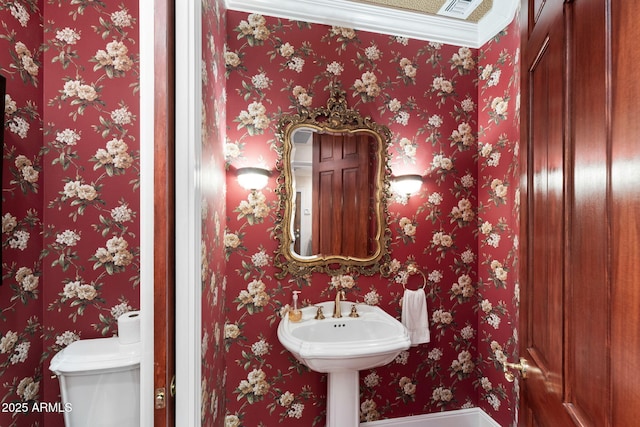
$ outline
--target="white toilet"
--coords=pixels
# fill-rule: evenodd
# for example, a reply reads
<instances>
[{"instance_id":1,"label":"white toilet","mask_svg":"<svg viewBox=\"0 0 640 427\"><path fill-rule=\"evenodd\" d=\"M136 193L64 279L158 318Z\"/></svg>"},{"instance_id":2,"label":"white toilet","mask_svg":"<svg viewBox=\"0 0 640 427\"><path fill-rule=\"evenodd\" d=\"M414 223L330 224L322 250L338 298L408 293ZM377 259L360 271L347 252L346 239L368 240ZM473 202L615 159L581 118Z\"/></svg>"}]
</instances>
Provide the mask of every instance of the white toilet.
<instances>
[{"instance_id":1,"label":"white toilet","mask_svg":"<svg viewBox=\"0 0 640 427\"><path fill-rule=\"evenodd\" d=\"M140 427L140 341L123 345L118 337L81 340L76 341L56 354L51 360L50 370L56 374L59 380L66 427Z\"/></svg>"}]
</instances>

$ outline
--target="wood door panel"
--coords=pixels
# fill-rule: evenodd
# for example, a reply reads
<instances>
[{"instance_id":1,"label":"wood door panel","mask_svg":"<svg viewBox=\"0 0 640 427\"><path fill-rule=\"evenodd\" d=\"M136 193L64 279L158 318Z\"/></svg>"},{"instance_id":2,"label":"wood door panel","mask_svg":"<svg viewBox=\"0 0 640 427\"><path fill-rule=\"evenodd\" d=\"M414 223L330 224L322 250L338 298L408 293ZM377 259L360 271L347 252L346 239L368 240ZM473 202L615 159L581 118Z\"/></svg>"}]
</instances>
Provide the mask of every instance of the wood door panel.
<instances>
[{"instance_id":1,"label":"wood door panel","mask_svg":"<svg viewBox=\"0 0 640 427\"><path fill-rule=\"evenodd\" d=\"M318 144L317 146L319 151L318 157L320 163L330 162L336 159L336 157L334 154L334 143L333 139L331 135L324 135L321 137L317 138Z\"/></svg>"},{"instance_id":2,"label":"wood door panel","mask_svg":"<svg viewBox=\"0 0 640 427\"><path fill-rule=\"evenodd\" d=\"M609 287L609 211L608 202L610 161L607 122L608 56L605 1L574 1L567 7L569 54L571 89L568 98L571 118L572 196L569 224L571 261L568 265L567 276L571 283L567 297L567 309L572 313L568 327L572 334L567 351L568 394L572 403L571 410L584 425L601 426L611 425L607 415L609 398Z\"/></svg>"},{"instance_id":3,"label":"wood door panel","mask_svg":"<svg viewBox=\"0 0 640 427\"><path fill-rule=\"evenodd\" d=\"M545 232L547 220L544 203L547 194L546 161L548 134L548 126L533 126L531 134L532 154L532 182L531 189L532 201L530 205L531 211L532 229L530 242L532 246L532 253L530 291L535 297L529 301L530 313L529 340L527 347L536 349L539 353L538 362L546 366L550 363L545 359L551 347L551 341L547 329L535 325L546 325L550 306L549 301L550 295L547 279L547 269L545 251L547 236ZM538 58L538 62L533 66L530 72L532 84L531 119L532 125L548 115L547 94L542 92L548 80L548 73L544 62ZM544 54L547 44L546 42L541 49L540 55Z\"/></svg>"},{"instance_id":4,"label":"wood door panel","mask_svg":"<svg viewBox=\"0 0 640 427\"><path fill-rule=\"evenodd\" d=\"M640 35L640 28L637 21L638 16L637 3L619 1L612 5L612 28L619 30L612 34L612 52L624 52L613 56L612 79L615 84L612 95L611 200L612 266L611 313L618 313L611 319L611 339L612 425L617 426L637 425L640 421L640 311L640 160L640 123L638 112L638 100L640 96L640 82L637 71L640 55L637 45Z\"/></svg>"},{"instance_id":5,"label":"wood door panel","mask_svg":"<svg viewBox=\"0 0 640 427\"><path fill-rule=\"evenodd\" d=\"M363 258L367 256L368 248L368 225L367 216L362 217L363 204L366 212L367 200L360 200L363 189L363 178L359 168L343 169L343 176L342 180L343 184L342 217L342 236L353 235L353 239L343 239L343 253L352 254L352 256ZM366 195L366 187L364 190Z\"/></svg>"},{"instance_id":6,"label":"wood door panel","mask_svg":"<svg viewBox=\"0 0 640 427\"><path fill-rule=\"evenodd\" d=\"M528 106L529 164L528 238L528 279L523 302L527 325L524 337L524 355L531 365L530 374L523 388L524 397L533 414L528 422L542 426L572 425L563 402L564 382L563 358L564 350L564 291L564 222L565 214L564 183L564 130L563 39L561 30L548 34L531 53L528 71L529 92ZM540 418L541 410L545 415Z\"/></svg>"},{"instance_id":7,"label":"wood door panel","mask_svg":"<svg viewBox=\"0 0 640 427\"><path fill-rule=\"evenodd\" d=\"M562 391L560 387L560 380L543 375L540 371L533 369L528 379L526 380L528 397L539 396L535 399L528 399L534 425L542 427L568 427L579 426L571 416L568 410L568 406L561 403ZM528 426L531 424L523 424Z\"/></svg>"},{"instance_id":8,"label":"wood door panel","mask_svg":"<svg viewBox=\"0 0 640 427\"><path fill-rule=\"evenodd\" d=\"M563 10L556 10L557 1L523 0L523 56L525 65L536 64L522 78L523 105L523 177L521 225L525 233L522 240L521 351L532 363L529 377L522 386L520 426L565 426L622 427L639 425L640 416L640 275L640 128L640 82L637 71L640 55L637 45L640 29L637 23L637 5L633 2L598 0L565 0ZM564 183L563 246L562 327L561 370L556 370L553 331L544 324L544 316L554 317L554 307L537 307L536 304L555 304L557 285L537 281L556 277L555 261L547 259L556 254L553 235L541 235L543 229L556 230L555 215L544 217L544 210L553 211L560 174L554 172L556 146L542 143L538 139L552 139L555 115L549 87L555 84L554 73L544 75L546 56L557 58L564 70L557 78L564 83ZM541 49L548 37L548 52Z\"/></svg>"},{"instance_id":9,"label":"wood door panel","mask_svg":"<svg viewBox=\"0 0 640 427\"><path fill-rule=\"evenodd\" d=\"M313 227L313 254L338 255L365 258L369 255L370 238L369 234L370 226L369 214L371 197L370 176L368 172L370 137L366 135L315 133L313 144L313 174L312 181L314 206Z\"/></svg>"},{"instance_id":10,"label":"wood door panel","mask_svg":"<svg viewBox=\"0 0 640 427\"><path fill-rule=\"evenodd\" d=\"M575 425L568 411L565 371L566 339L565 319L568 313L565 309L566 212L567 204L565 181L566 113L564 100L565 92L564 42L563 17L561 10L552 21L548 7L544 14L544 26L539 22L525 47L527 72L525 78L526 111L525 128L527 155L525 163L527 178L526 198L524 202L526 235L524 241L526 257L522 302L524 329L522 336L522 354L530 363L529 377L522 385L523 416L519 424L529 426L554 427Z\"/></svg>"},{"instance_id":11,"label":"wood door panel","mask_svg":"<svg viewBox=\"0 0 640 427\"><path fill-rule=\"evenodd\" d=\"M357 161L359 160L360 151L359 138L354 135L344 135L342 139L342 159L349 159Z\"/></svg>"},{"instance_id":12,"label":"wood door panel","mask_svg":"<svg viewBox=\"0 0 640 427\"><path fill-rule=\"evenodd\" d=\"M313 237L313 254L326 254L335 253L336 247L339 246L339 241L336 241L337 235L334 231L334 226L338 226L341 219L340 215L335 215L338 210L334 208L335 191L333 191L335 178L335 174L333 170L319 172L314 183L313 193L316 204L313 208L314 214L313 229L312 233Z\"/></svg>"}]
</instances>

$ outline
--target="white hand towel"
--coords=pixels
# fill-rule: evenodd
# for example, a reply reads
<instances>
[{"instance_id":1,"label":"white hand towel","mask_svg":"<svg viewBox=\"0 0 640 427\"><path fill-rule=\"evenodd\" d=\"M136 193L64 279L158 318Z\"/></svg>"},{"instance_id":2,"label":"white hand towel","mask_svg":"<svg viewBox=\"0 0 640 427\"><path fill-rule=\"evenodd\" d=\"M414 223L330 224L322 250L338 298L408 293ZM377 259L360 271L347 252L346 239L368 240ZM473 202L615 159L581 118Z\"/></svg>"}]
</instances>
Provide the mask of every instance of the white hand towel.
<instances>
[{"instance_id":1,"label":"white hand towel","mask_svg":"<svg viewBox=\"0 0 640 427\"><path fill-rule=\"evenodd\" d=\"M428 320L426 297L424 289L416 290L405 290L403 295L401 319L402 324L407 328L412 346L416 346L422 343L426 343L430 341L430 334Z\"/></svg>"}]
</instances>

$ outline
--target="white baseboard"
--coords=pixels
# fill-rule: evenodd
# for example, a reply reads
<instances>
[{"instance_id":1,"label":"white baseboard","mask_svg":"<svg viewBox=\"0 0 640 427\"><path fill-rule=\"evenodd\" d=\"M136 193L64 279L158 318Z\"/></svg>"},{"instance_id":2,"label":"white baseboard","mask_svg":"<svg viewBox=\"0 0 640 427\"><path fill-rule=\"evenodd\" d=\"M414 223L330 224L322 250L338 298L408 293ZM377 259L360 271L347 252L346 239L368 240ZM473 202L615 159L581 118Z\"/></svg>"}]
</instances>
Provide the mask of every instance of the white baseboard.
<instances>
[{"instance_id":1,"label":"white baseboard","mask_svg":"<svg viewBox=\"0 0 640 427\"><path fill-rule=\"evenodd\" d=\"M471 408L444 412L414 416L360 423L360 427L502 427L480 408Z\"/></svg>"}]
</instances>

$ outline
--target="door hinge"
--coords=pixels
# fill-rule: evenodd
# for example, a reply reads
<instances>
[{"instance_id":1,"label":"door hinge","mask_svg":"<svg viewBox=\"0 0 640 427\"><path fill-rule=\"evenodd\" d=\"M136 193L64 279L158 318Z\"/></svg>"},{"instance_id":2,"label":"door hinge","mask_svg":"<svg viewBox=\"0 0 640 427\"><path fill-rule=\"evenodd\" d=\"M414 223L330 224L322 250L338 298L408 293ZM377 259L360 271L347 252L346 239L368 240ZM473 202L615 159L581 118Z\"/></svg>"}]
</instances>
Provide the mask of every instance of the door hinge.
<instances>
[{"instance_id":1,"label":"door hinge","mask_svg":"<svg viewBox=\"0 0 640 427\"><path fill-rule=\"evenodd\" d=\"M155 409L164 409L166 406L166 391L164 387L160 387L155 389L154 405Z\"/></svg>"},{"instance_id":2,"label":"door hinge","mask_svg":"<svg viewBox=\"0 0 640 427\"><path fill-rule=\"evenodd\" d=\"M154 400L154 405L155 409L163 409L166 407L167 393L165 387L159 387L155 389ZM169 397L174 398L176 394L176 378L174 374L170 382L169 393Z\"/></svg>"}]
</instances>

